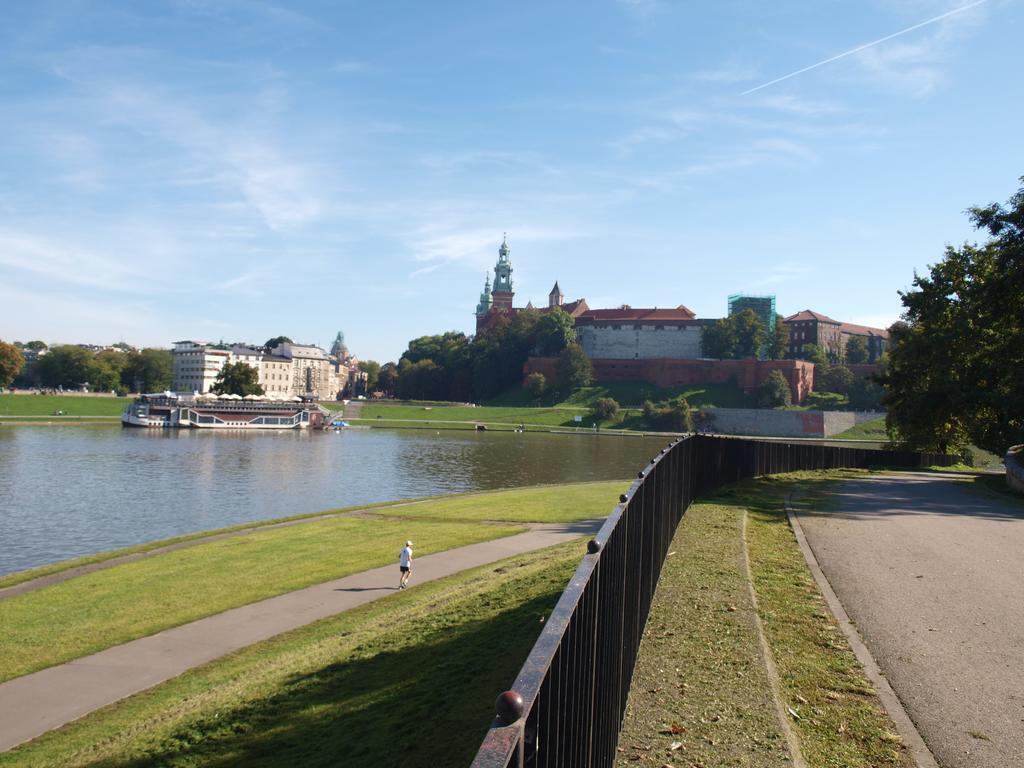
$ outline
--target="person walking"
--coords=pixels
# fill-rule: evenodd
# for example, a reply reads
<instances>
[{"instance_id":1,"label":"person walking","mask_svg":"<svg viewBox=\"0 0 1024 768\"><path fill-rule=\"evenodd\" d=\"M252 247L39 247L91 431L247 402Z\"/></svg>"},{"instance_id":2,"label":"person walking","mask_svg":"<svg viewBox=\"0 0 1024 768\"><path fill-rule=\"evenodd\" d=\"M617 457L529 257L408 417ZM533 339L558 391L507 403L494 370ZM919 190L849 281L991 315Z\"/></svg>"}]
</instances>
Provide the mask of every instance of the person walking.
<instances>
[{"instance_id":1,"label":"person walking","mask_svg":"<svg viewBox=\"0 0 1024 768\"><path fill-rule=\"evenodd\" d=\"M399 589L401 590L406 588L412 568L413 550L412 551L413 541L406 541L405 546L400 552L399 557L399 565L401 574L400 579L400 584Z\"/></svg>"}]
</instances>

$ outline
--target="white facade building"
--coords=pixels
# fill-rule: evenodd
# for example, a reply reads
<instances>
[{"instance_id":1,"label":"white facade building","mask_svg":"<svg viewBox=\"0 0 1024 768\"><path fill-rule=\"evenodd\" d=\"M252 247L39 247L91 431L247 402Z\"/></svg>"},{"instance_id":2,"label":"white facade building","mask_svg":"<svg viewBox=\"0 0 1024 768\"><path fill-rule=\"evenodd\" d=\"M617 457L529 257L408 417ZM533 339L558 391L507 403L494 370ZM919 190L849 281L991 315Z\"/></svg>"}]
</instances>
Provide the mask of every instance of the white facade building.
<instances>
[{"instance_id":1,"label":"white facade building","mask_svg":"<svg viewBox=\"0 0 1024 768\"><path fill-rule=\"evenodd\" d=\"M209 393L224 364L242 362L257 370L259 382L267 396L278 399L285 399L295 396L313 397L322 400L334 400L349 382L350 370L343 362L333 358L316 346L285 343L267 352L247 345L214 345L200 341L190 340L175 342L172 352L174 363L174 390L180 392Z\"/></svg>"}]
</instances>

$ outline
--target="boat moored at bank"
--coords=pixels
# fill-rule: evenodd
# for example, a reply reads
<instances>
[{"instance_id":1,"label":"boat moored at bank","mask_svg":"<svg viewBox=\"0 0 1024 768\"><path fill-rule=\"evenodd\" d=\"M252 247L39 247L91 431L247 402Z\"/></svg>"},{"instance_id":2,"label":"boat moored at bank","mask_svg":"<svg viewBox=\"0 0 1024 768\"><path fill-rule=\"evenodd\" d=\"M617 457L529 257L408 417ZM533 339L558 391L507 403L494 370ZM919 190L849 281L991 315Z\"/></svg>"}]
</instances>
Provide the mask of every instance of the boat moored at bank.
<instances>
[{"instance_id":1,"label":"boat moored at bank","mask_svg":"<svg viewBox=\"0 0 1024 768\"><path fill-rule=\"evenodd\" d=\"M155 428L244 429L286 429L323 428L334 416L314 401L295 398L284 400L267 399L263 396L211 395L178 394L167 392L156 394L144 394L128 406L122 415L123 426Z\"/></svg>"}]
</instances>

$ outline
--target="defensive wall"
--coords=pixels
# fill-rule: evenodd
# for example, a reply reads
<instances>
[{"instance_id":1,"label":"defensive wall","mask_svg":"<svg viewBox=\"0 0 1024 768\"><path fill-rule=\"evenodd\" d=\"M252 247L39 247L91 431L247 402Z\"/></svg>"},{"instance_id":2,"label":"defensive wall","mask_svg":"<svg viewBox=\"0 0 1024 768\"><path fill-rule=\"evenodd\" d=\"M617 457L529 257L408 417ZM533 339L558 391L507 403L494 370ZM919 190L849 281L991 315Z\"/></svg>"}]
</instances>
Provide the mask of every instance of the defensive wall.
<instances>
[{"instance_id":1,"label":"defensive wall","mask_svg":"<svg viewBox=\"0 0 1024 768\"><path fill-rule=\"evenodd\" d=\"M760 360L749 358L740 360L638 359L620 359L592 358L594 378L599 381L643 381L662 388L734 381L747 394L753 393L770 375L773 370L780 370L789 384L793 402L799 404L813 388L814 376L814 364L801 360ZM550 383L556 380L558 357L529 357L524 365L524 377L539 371Z\"/></svg>"},{"instance_id":2,"label":"defensive wall","mask_svg":"<svg viewBox=\"0 0 1024 768\"><path fill-rule=\"evenodd\" d=\"M697 359L701 357L703 328L708 322L695 320L687 322L656 324L623 323L598 325L585 323L579 318L576 329L578 342L590 359L612 359L621 360L644 359Z\"/></svg>"},{"instance_id":3,"label":"defensive wall","mask_svg":"<svg viewBox=\"0 0 1024 768\"><path fill-rule=\"evenodd\" d=\"M746 409L702 407L695 419L695 424L701 431L731 435L788 437L812 437L825 438L834 436L864 422L879 418L885 414L874 412L811 411L787 411L767 409Z\"/></svg>"},{"instance_id":4,"label":"defensive wall","mask_svg":"<svg viewBox=\"0 0 1024 768\"><path fill-rule=\"evenodd\" d=\"M1020 494L1024 494L1024 445L1010 447L1004 459L1007 483L1009 487Z\"/></svg>"}]
</instances>

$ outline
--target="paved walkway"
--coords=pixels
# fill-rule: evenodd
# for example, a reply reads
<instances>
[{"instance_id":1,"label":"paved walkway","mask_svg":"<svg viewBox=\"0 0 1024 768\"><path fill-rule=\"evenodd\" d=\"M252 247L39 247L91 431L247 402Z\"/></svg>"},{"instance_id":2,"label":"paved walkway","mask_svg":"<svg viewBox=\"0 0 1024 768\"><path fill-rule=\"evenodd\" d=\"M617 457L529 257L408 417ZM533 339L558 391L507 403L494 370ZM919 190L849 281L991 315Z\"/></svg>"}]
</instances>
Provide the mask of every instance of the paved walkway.
<instances>
[{"instance_id":1,"label":"paved walkway","mask_svg":"<svg viewBox=\"0 0 1024 768\"><path fill-rule=\"evenodd\" d=\"M111 648L89 656L0 684L0 751L6 750L109 704L167 680L238 649L394 593L399 571L392 564L247 605ZM416 558L411 586L438 579L458 572L595 533L604 520L575 523L535 525L526 533Z\"/></svg>"},{"instance_id":2,"label":"paved walkway","mask_svg":"<svg viewBox=\"0 0 1024 768\"><path fill-rule=\"evenodd\" d=\"M1005 768L1024 765L1024 505L970 490L970 482L948 476L892 474L846 482L830 500L829 512L800 512L801 526L826 576L935 757L944 768Z\"/></svg>"}]
</instances>

